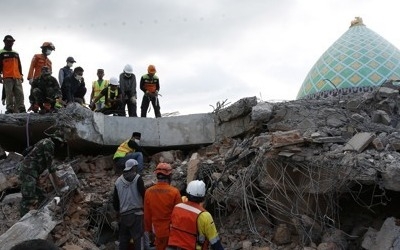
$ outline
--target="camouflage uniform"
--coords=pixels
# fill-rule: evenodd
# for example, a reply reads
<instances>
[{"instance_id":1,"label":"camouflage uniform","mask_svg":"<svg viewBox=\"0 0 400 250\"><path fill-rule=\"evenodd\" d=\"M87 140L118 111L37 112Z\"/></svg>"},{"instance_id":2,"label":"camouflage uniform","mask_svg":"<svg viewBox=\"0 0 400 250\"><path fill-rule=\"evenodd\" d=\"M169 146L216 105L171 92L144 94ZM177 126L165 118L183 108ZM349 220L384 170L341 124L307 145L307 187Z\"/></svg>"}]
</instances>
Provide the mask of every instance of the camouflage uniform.
<instances>
[{"instance_id":1,"label":"camouflage uniform","mask_svg":"<svg viewBox=\"0 0 400 250\"><path fill-rule=\"evenodd\" d=\"M55 146L53 141L49 138L45 138L36 143L31 151L25 156L24 160L19 163L17 167L18 174L21 182L21 189L22 199L20 205L20 213L21 217L27 213L32 208L38 205L45 197L43 191L37 186L38 178L42 172L48 169L49 173L54 173L56 170L55 166L52 164Z\"/></svg>"},{"instance_id":2,"label":"camouflage uniform","mask_svg":"<svg viewBox=\"0 0 400 250\"><path fill-rule=\"evenodd\" d=\"M50 103L53 109L56 102L55 103L55 98L58 97L62 97L62 95L60 87L56 78L50 75L41 75L41 76L33 81L31 87L31 94L30 98L32 103L36 103L40 105L44 103Z\"/></svg>"}]
</instances>

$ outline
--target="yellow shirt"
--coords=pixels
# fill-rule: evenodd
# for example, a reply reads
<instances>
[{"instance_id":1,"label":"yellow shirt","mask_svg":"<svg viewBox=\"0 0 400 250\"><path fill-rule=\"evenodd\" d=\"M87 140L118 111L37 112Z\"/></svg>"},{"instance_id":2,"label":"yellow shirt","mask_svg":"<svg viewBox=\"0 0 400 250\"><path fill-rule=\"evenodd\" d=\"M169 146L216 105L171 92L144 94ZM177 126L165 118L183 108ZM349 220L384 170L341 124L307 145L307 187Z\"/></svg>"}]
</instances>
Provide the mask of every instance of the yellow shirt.
<instances>
[{"instance_id":1,"label":"yellow shirt","mask_svg":"<svg viewBox=\"0 0 400 250\"><path fill-rule=\"evenodd\" d=\"M205 239L209 239L210 244L213 244L219 240L219 236L214 222L212 216L208 211L203 211L199 216L197 220L197 224L200 237L205 235ZM201 247L197 245L195 249L201 249Z\"/></svg>"}]
</instances>

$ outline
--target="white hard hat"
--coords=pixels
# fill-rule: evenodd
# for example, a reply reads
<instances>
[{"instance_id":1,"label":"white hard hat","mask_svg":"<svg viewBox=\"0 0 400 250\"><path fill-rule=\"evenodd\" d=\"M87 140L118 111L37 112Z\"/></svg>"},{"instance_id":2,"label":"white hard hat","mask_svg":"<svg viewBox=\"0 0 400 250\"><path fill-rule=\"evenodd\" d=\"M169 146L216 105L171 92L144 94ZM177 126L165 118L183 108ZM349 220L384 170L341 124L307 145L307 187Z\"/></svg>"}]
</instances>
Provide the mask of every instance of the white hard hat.
<instances>
[{"instance_id":1,"label":"white hard hat","mask_svg":"<svg viewBox=\"0 0 400 250\"><path fill-rule=\"evenodd\" d=\"M123 73L133 74L133 68L130 64L126 64L123 71L125 72Z\"/></svg>"},{"instance_id":2,"label":"white hard hat","mask_svg":"<svg viewBox=\"0 0 400 250\"><path fill-rule=\"evenodd\" d=\"M187 194L189 194L195 197L204 197L205 195L206 189L205 184L203 181L199 180L194 180L189 183L186 190Z\"/></svg>"},{"instance_id":3,"label":"white hard hat","mask_svg":"<svg viewBox=\"0 0 400 250\"><path fill-rule=\"evenodd\" d=\"M119 82L117 78L115 77L111 77L110 80L110 85L113 85L118 86L119 84Z\"/></svg>"}]
</instances>

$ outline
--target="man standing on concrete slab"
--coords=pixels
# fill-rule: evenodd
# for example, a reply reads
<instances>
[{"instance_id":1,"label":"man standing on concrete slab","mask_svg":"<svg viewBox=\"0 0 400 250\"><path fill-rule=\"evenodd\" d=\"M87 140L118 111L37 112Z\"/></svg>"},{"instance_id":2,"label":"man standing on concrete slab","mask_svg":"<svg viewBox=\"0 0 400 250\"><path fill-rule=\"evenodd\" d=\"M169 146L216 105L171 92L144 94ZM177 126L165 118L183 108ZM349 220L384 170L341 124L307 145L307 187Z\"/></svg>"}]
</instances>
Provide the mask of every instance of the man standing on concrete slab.
<instances>
[{"instance_id":1,"label":"man standing on concrete slab","mask_svg":"<svg viewBox=\"0 0 400 250\"><path fill-rule=\"evenodd\" d=\"M64 67L60 68L58 78L60 87L61 87L63 82L65 78L73 73L73 71L72 67L75 62L76 64L76 62L73 57L69 56L66 60L66 64L67 63Z\"/></svg>"},{"instance_id":2,"label":"man standing on concrete slab","mask_svg":"<svg viewBox=\"0 0 400 250\"><path fill-rule=\"evenodd\" d=\"M130 64L126 64L124 68L122 73L120 74L119 79L120 87L122 94L123 109L125 110L125 106L127 106L128 110L128 116L131 117L137 117L137 93L136 88L137 84L136 81L136 77L133 72L133 68Z\"/></svg>"},{"instance_id":3,"label":"man standing on concrete slab","mask_svg":"<svg viewBox=\"0 0 400 250\"><path fill-rule=\"evenodd\" d=\"M15 39L10 35L6 35L3 40L5 46L0 52L0 83L3 83L4 92L6 101L6 114L12 113L16 112L25 113L26 111L24 103L24 96L22 84L23 80L22 69L20 58L18 53L12 49Z\"/></svg>"},{"instance_id":4,"label":"man standing on concrete slab","mask_svg":"<svg viewBox=\"0 0 400 250\"><path fill-rule=\"evenodd\" d=\"M138 163L138 173L141 173L144 167L143 164L143 150L141 146L140 145L141 133L137 132L133 132L131 138L123 142L118 148L113 157L113 158L116 168L115 170L117 174L121 173L125 166L125 162L130 159L135 159Z\"/></svg>"},{"instance_id":5,"label":"man standing on concrete slab","mask_svg":"<svg viewBox=\"0 0 400 250\"><path fill-rule=\"evenodd\" d=\"M119 250L127 250L131 240L133 240L133 250L141 250L141 240L144 231L143 224L143 203L145 192L144 182L140 175L137 172L138 162L132 158L126 161L123 171L123 174L116 180L114 188L113 199L113 208L117 211L119 219Z\"/></svg>"},{"instance_id":6,"label":"man standing on concrete slab","mask_svg":"<svg viewBox=\"0 0 400 250\"><path fill-rule=\"evenodd\" d=\"M147 115L147 111L149 107L150 103L152 104L156 118L161 117L159 99L159 92L160 88L159 79L157 75L155 75L157 71L154 65L149 65L148 68L148 73L142 76L140 82L140 88L144 93L144 95L142 99L141 108L141 117L146 117Z\"/></svg>"}]
</instances>

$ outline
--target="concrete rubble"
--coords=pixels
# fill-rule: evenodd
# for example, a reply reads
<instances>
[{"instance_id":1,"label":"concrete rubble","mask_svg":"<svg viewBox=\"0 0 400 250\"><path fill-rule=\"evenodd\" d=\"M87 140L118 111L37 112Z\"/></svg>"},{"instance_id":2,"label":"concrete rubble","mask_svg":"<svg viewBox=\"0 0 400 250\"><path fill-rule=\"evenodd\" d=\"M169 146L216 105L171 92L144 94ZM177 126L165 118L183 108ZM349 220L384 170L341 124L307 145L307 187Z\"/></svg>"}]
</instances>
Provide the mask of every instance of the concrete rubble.
<instances>
[{"instance_id":1,"label":"concrete rubble","mask_svg":"<svg viewBox=\"0 0 400 250\"><path fill-rule=\"evenodd\" d=\"M399 205L400 197L400 165L399 98L397 86L386 86L364 94L356 93L335 99L303 100L276 103L254 102L254 98L246 98L228 107L210 115L216 135L210 143L175 145L173 149L159 145L150 147L151 155L146 158L146 169L143 176L146 186L150 186L156 181L152 171L159 161L170 162L174 168L172 184L183 191L187 182L196 178L205 180L208 190L205 206L213 214L225 247L231 249L392 249L398 245L399 237L398 233L400 213ZM58 206L59 223L48 233L47 238L63 249L113 249L116 235L111 226L116 217L111 205L111 194L114 181L117 177L114 173L112 159L114 146L103 149L102 154L84 153L70 155L69 161L79 180L80 186ZM0 217L2 233L6 233L19 218L10 211L18 205L18 198L9 197L17 192L19 183L10 164L13 153L0 162L0 187L4 187L1 203L3 213ZM70 119L64 128L72 132L74 121ZM88 113L89 120L81 119L82 124L90 125L93 115ZM50 194L55 191L48 187ZM78 138L86 137L79 133ZM70 138L77 135L69 133Z\"/></svg>"}]
</instances>

